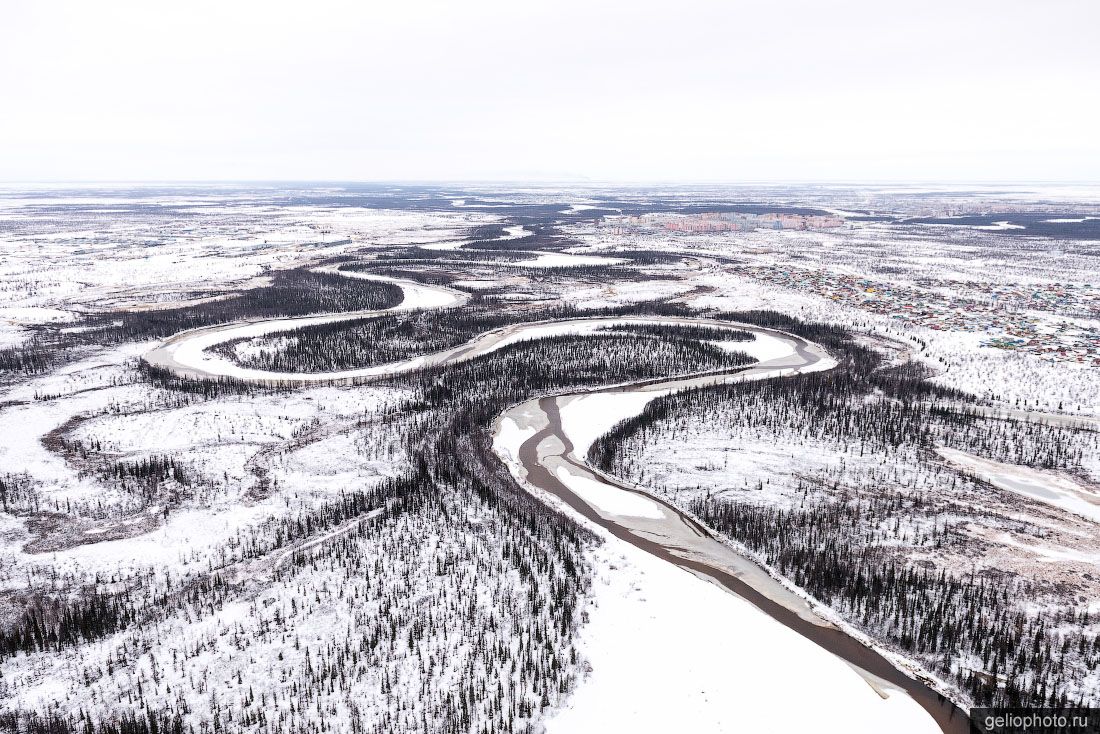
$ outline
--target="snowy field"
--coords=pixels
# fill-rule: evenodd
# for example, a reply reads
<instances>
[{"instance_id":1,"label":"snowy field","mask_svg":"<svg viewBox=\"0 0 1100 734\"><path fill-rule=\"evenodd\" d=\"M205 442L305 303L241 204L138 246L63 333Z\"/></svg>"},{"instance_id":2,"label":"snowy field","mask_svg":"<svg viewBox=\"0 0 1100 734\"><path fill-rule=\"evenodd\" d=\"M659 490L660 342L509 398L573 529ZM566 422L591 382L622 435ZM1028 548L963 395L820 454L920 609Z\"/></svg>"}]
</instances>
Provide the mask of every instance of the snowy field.
<instances>
[{"instance_id":1,"label":"snowy field","mask_svg":"<svg viewBox=\"0 0 1100 734\"><path fill-rule=\"evenodd\" d=\"M937 732L939 728L920 706L902 692L887 685L873 687L844 662L774 621L754 606L705 581L617 540L608 539L593 562L602 572L595 580L590 619L579 644L593 671L562 710L550 713L546 731L591 733L621 730L650 734L679 730L704 732L795 731L806 726L784 716L795 697L800 711L813 711L813 732Z\"/></svg>"},{"instance_id":2,"label":"snowy field","mask_svg":"<svg viewBox=\"0 0 1100 734\"><path fill-rule=\"evenodd\" d=\"M1093 227L1100 202L1093 189L954 191L931 188L668 190L483 187L153 187L0 189L0 389L0 712L102 722L136 711L178 712L197 731L740 731L806 731L805 723L776 716L793 702L816 712L813 732L937 731L931 716L904 691L860 673L744 599L627 543L550 499L519 490L519 447L542 428L532 416L499 421L494 445L490 422L509 406L573 385L557 405L576 457L653 496L609 487L561 463L551 473L603 516L657 523L674 508L698 520L707 508L734 506L802 534L816 517L849 524L841 538L900 568L958 577L968 599L976 584L1011 591L996 609L1025 626L1042 617L1045 649L1027 661L994 651L913 651L890 624L873 625L866 609L833 599L775 549L720 535L725 551L803 615L837 625L967 706L983 680L1004 691L1006 676L1095 701L1100 690L1100 432L1095 339L1100 320L1095 241L1032 236L1032 227ZM702 332L700 348L747 355L760 364L717 379L686 370L662 388L590 392L620 365L599 363L550 380L488 369L547 339L677 340L674 330L745 320L779 329L742 342ZM285 374L251 369L240 362L258 349L287 349L289 329L425 310L474 311L474 307L510 317L453 347L385 365ZM368 311L333 308L222 317L207 307L268 289L288 272L325 275L357 289L400 284L403 299ZM670 231L651 212L686 219L712 205L718 217L733 196L745 208L805 206L843 216L843 226L817 230ZM841 353L833 327L880 360L876 374L909 369L935 387L915 397L863 374L859 392L833 394L864 352ZM782 332L807 327L829 347L800 346ZM735 391L721 400L686 398L718 382ZM459 390L447 377L465 369L485 382ZM926 224L967 206L982 218ZM921 414L920 437L889 433ZM138 313L145 331L108 331ZM166 312L187 330L154 332ZM774 385L800 381L815 387L794 395ZM488 415L479 400L510 395ZM625 432L620 421L641 414L645 424ZM646 336L623 325L672 329ZM971 411L950 421L935 411Z\"/></svg>"}]
</instances>

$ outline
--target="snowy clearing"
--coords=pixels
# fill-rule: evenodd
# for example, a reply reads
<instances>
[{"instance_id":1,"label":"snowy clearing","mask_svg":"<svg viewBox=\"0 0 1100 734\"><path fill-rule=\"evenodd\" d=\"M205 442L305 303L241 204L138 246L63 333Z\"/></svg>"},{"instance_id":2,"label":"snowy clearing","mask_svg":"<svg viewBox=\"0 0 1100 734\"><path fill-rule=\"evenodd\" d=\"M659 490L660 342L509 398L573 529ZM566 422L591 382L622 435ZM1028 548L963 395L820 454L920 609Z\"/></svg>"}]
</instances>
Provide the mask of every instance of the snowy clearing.
<instances>
[{"instance_id":1,"label":"snowy clearing","mask_svg":"<svg viewBox=\"0 0 1100 734\"><path fill-rule=\"evenodd\" d=\"M1061 508L1100 523L1100 494L1086 487L1075 479L1060 473L998 462L975 456L959 450L939 446L935 451L953 464L971 472L995 486L1017 493L1037 501Z\"/></svg>"}]
</instances>

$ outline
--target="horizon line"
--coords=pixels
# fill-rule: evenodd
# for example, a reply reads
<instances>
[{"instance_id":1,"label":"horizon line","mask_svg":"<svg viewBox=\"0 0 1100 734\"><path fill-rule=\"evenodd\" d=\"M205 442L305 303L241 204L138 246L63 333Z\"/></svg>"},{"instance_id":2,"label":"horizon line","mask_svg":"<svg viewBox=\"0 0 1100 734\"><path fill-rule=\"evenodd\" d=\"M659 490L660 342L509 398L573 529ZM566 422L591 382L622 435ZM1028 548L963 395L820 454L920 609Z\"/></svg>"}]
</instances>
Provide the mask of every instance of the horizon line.
<instances>
[{"instance_id":1,"label":"horizon line","mask_svg":"<svg viewBox=\"0 0 1100 734\"><path fill-rule=\"evenodd\" d=\"M726 186L841 185L864 186L892 185L899 186L922 185L946 185L1015 186L1044 184L1100 186L1100 179L934 179L924 178L902 179L720 179L611 179L567 178L557 179L489 178L365 179L329 178L196 178L135 179L122 178L118 179L68 179L0 180L0 186L99 185L228 185L254 184L275 185L295 184L382 185L464 185L479 184L544 186L561 185L593 186L602 185L637 186Z\"/></svg>"}]
</instances>

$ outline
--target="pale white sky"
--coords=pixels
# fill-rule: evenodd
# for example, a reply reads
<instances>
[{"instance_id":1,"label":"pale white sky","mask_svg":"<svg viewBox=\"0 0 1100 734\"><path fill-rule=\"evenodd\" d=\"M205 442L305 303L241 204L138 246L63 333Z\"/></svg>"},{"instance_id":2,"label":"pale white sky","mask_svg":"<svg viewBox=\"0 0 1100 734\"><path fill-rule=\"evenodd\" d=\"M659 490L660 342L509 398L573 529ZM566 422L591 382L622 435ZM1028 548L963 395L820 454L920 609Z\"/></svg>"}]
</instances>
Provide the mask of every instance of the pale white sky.
<instances>
[{"instance_id":1,"label":"pale white sky","mask_svg":"<svg viewBox=\"0 0 1100 734\"><path fill-rule=\"evenodd\" d=\"M684 181L815 180L1100 180L1100 0L774 1L526 1L342 0L174 2L0 0L0 180L326 179L330 180L561 179Z\"/></svg>"}]
</instances>

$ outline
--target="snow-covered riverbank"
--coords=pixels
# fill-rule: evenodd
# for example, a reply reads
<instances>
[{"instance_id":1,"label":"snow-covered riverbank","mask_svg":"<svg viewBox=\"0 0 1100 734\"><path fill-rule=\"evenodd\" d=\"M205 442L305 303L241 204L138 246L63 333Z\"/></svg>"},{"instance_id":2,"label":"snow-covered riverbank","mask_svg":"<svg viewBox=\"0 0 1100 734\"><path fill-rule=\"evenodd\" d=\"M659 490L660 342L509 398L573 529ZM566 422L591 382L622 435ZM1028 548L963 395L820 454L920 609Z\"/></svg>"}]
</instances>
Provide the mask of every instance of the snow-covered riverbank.
<instances>
[{"instance_id":1,"label":"snow-covered riverbank","mask_svg":"<svg viewBox=\"0 0 1100 734\"><path fill-rule=\"evenodd\" d=\"M618 422L641 412L651 400L679 389L721 381L756 379L832 368L836 363L819 347L782 333L754 329L756 341L744 343L744 351L759 355L763 362L737 374L677 380L646 386L615 388L529 401L507 411L497 420L494 447L521 485L568 511L585 505L603 522L595 524L606 542L595 554L600 579L582 645L594 669L565 707L547 723L549 732L629 731L800 731L875 732L884 730L933 732L942 729L932 715L902 688L852 664L740 596L728 592L700 567L731 575L808 625L831 628L806 602L749 561L705 533L682 514L648 494L619 485L588 466L583 459L592 443ZM814 712L814 721L783 718L793 692ZM883 666L880 656L865 648L867 660ZM548 476L558 480L557 492L543 485ZM652 547L667 549L668 559L653 554ZM560 502L562 489L573 495L574 501ZM909 679L892 670L894 681ZM800 665L793 669L786 662L797 659Z\"/></svg>"}]
</instances>

